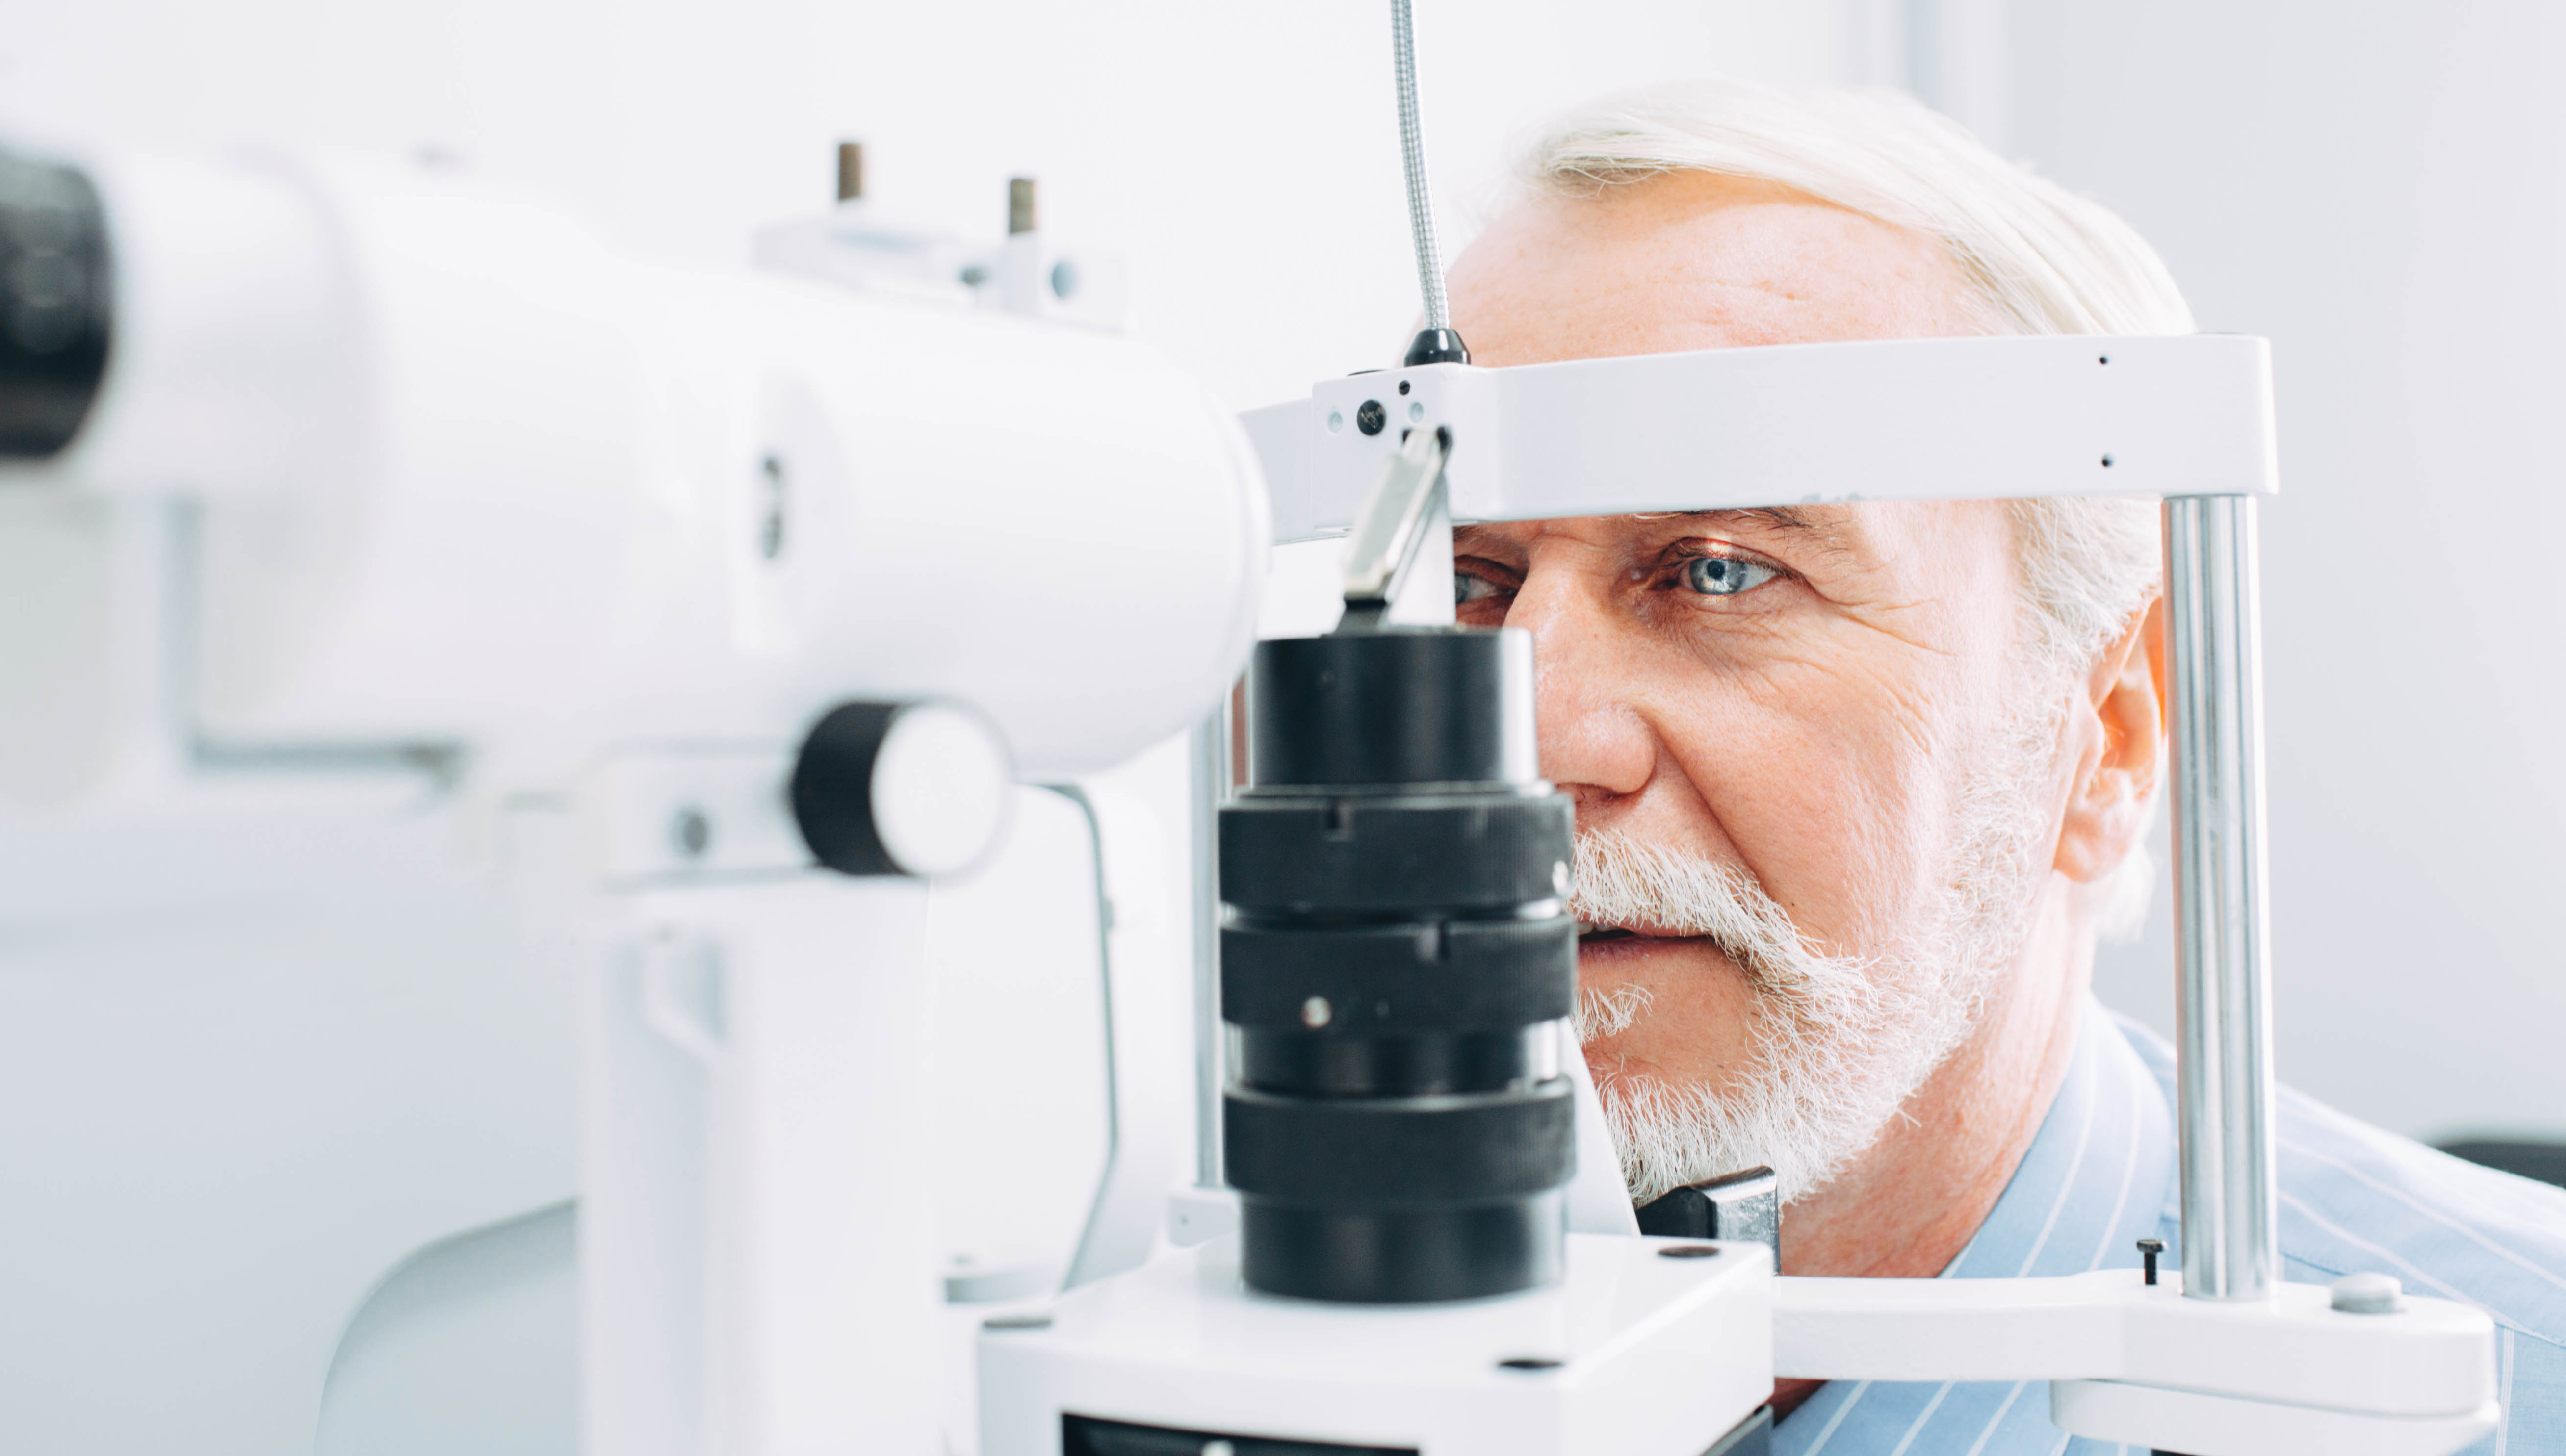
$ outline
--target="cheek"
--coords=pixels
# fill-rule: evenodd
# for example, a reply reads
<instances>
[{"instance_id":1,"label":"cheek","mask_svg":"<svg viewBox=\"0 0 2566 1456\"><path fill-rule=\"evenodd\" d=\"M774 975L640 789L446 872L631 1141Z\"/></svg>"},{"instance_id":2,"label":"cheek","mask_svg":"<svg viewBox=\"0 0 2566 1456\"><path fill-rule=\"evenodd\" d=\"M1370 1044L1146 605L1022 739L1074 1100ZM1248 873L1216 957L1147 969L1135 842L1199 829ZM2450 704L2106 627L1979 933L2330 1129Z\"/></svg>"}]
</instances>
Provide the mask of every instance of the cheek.
<instances>
[{"instance_id":1,"label":"cheek","mask_svg":"<svg viewBox=\"0 0 2566 1456\"><path fill-rule=\"evenodd\" d=\"M1879 949L1906 930L1937 890L1950 808L1944 769L1949 738L1917 685L1888 683L1861 671L1793 665L1707 684L1662 720L1667 746L1732 849L1807 935L1835 954Z\"/></svg>"}]
</instances>

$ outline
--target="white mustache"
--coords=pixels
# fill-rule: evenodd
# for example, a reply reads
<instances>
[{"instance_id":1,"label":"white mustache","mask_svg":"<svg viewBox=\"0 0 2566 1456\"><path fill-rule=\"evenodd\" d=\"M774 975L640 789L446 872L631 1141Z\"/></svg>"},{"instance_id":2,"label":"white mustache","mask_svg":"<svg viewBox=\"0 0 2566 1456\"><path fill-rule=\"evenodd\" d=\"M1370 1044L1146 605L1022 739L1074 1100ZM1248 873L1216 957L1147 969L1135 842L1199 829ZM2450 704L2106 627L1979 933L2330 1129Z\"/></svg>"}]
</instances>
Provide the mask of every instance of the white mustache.
<instances>
[{"instance_id":1,"label":"white mustache","mask_svg":"<svg viewBox=\"0 0 2566 1456\"><path fill-rule=\"evenodd\" d=\"M1673 851L1614 830L1591 830L1576 836L1573 885L1566 907L1576 918L1597 925L1641 924L1711 940L1745 974L1755 991L1789 1000L1805 998L1818 988L1861 978L1871 959L1826 955L1809 941L1786 911L1744 868ZM1646 993L1626 986L1622 991L1637 993L1638 1003L1612 1010L1618 1028L1626 1028L1646 1006Z\"/></svg>"},{"instance_id":2,"label":"white mustache","mask_svg":"<svg viewBox=\"0 0 2566 1456\"><path fill-rule=\"evenodd\" d=\"M1726 1088L1670 1085L1606 1064L1596 1067L1628 1181L1642 1199L1698 1177L1762 1163L1776 1167L1788 1199L1822 1183L1871 1137L1912 1084L1916 1048L1900 1032L1918 1021L1920 987L1912 976L1884 975L1876 957L1825 955L1751 875L1739 867L1669 850L1613 830L1580 833L1569 910L1590 924L1641 924L1712 940L1744 975L1754 996L1746 1032L1749 1059ZM1653 997L1646 986L1625 983L1608 989L1581 985L1573 1027L1582 1047L1630 1031L1648 1015Z\"/></svg>"}]
</instances>

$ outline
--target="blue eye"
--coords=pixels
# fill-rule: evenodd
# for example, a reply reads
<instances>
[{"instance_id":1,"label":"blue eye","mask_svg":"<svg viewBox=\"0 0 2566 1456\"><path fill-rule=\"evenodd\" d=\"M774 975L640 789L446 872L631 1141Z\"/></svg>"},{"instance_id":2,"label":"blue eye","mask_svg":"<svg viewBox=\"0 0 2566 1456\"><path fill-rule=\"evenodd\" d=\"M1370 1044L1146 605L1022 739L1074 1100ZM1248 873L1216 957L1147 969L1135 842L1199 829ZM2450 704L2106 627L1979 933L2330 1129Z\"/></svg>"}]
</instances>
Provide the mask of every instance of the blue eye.
<instances>
[{"instance_id":1,"label":"blue eye","mask_svg":"<svg viewBox=\"0 0 2566 1456\"><path fill-rule=\"evenodd\" d=\"M1498 589L1492 584L1477 576L1457 571L1453 577L1455 606L1464 606L1491 599L1499 595Z\"/></svg>"},{"instance_id":2,"label":"blue eye","mask_svg":"<svg viewBox=\"0 0 2566 1456\"><path fill-rule=\"evenodd\" d=\"M1693 592L1708 596L1733 596L1762 585L1779 575L1775 568L1736 558L1702 557L1686 561L1684 568L1684 582Z\"/></svg>"}]
</instances>

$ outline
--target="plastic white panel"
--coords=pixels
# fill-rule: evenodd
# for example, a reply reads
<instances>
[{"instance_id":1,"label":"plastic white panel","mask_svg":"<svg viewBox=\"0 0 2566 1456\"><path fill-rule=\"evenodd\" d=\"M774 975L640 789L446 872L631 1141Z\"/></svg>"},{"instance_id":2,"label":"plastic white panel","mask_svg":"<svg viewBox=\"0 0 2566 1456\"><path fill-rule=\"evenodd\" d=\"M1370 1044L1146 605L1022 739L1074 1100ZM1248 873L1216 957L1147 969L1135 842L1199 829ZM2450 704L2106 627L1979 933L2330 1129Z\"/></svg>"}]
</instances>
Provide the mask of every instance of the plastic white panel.
<instances>
[{"instance_id":1,"label":"plastic white panel","mask_svg":"<svg viewBox=\"0 0 2566 1456\"><path fill-rule=\"evenodd\" d=\"M1319 383L1310 398L1250 411L1243 417L1264 464L1281 542L1344 531L1405 429L1450 424L1456 439L1448 472L1456 520L1513 520L1827 502L2099 495L2268 495L2278 489L2267 343L2249 337L2195 336L2182 338L2003 337L1776 346L1577 361L1494 369L1448 364L1359 374ZM1361 429L1366 401L1383 405L1385 427L1368 436Z\"/></svg>"}]
</instances>

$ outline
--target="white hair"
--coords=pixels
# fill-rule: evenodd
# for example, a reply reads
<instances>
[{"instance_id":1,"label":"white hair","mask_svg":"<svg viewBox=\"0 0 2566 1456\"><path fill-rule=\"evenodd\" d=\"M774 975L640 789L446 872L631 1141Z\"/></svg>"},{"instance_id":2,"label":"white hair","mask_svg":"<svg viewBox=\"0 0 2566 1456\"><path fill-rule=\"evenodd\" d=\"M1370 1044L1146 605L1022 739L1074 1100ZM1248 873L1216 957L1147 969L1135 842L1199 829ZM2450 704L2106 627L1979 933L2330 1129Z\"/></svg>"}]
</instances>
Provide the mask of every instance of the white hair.
<instances>
[{"instance_id":1,"label":"white hair","mask_svg":"<svg viewBox=\"0 0 2566 1456\"><path fill-rule=\"evenodd\" d=\"M1538 190L1576 195L1678 171L1704 171L1781 184L1867 217L1936 237L1965 281L1973 324L1988 334L2182 335L2195 331L2190 312L2162 260L2127 223L2103 207L1995 154L1962 127L1903 94L1883 91L1786 90L1722 80L1656 88L1605 101L1554 123L1530 151L1523 180ZM2082 677L2161 590L2158 514L2153 500L2066 497L2010 502L2024 602L2027 661L2051 681ZM2155 869L2143 843L2090 894L2097 924L2107 937L2132 935L2149 908Z\"/></svg>"}]
</instances>

